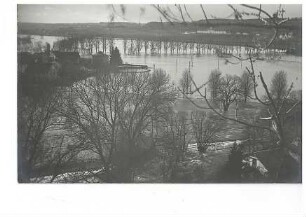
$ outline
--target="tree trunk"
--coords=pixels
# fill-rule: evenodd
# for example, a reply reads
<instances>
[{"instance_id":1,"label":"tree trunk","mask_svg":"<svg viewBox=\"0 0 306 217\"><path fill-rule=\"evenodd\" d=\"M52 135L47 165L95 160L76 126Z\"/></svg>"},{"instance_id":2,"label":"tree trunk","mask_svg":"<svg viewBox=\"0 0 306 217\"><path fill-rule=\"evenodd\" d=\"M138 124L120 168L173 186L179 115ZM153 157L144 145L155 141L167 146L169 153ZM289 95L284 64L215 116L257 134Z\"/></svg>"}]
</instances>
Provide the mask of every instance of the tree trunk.
<instances>
[{"instance_id":1,"label":"tree trunk","mask_svg":"<svg viewBox=\"0 0 306 217\"><path fill-rule=\"evenodd\" d=\"M223 105L223 111L226 112L227 112L229 108L229 104L224 102Z\"/></svg>"}]
</instances>

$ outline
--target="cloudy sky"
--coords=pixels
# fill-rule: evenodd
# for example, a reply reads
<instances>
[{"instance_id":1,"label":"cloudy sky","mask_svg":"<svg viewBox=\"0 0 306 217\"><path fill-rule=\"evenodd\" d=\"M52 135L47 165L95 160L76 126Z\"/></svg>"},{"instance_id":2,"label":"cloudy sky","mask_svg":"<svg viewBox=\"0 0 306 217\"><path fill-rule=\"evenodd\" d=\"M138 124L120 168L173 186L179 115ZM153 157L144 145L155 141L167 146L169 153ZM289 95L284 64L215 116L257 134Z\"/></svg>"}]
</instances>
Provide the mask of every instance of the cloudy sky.
<instances>
[{"instance_id":1,"label":"cloudy sky","mask_svg":"<svg viewBox=\"0 0 306 217\"><path fill-rule=\"evenodd\" d=\"M101 22L108 22L113 9L110 5L69 5L61 4L27 5L23 4L18 6L18 21L21 22L56 23L78 23ZM114 6L117 16L115 16L115 21L120 21L139 22L144 23L154 21L160 21L160 14L150 5L125 5L125 16L121 17L121 8L118 4ZM216 17L221 18L227 18L234 12L226 5L204 5L208 18ZM301 5L281 5L285 10L284 17L302 17L302 9ZM203 19L203 14L200 7L197 5L186 5L188 11L194 20ZM263 5L263 9L270 13L274 12L278 9L279 5ZM178 13L173 6L172 7L173 11ZM244 8L243 10L247 12L251 12Z\"/></svg>"}]
</instances>

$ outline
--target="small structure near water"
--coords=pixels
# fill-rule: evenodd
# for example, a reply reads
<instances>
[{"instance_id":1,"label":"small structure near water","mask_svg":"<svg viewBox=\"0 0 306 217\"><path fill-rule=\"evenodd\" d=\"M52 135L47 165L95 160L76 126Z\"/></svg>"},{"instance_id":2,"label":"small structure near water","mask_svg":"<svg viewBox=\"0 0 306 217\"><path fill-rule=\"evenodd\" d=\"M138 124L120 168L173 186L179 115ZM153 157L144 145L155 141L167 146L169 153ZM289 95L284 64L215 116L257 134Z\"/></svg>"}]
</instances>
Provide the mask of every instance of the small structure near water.
<instances>
[{"instance_id":1,"label":"small structure near water","mask_svg":"<svg viewBox=\"0 0 306 217\"><path fill-rule=\"evenodd\" d=\"M134 73L149 72L150 70L147 65L137 65L127 64L123 64L118 66L119 72L130 73Z\"/></svg>"}]
</instances>

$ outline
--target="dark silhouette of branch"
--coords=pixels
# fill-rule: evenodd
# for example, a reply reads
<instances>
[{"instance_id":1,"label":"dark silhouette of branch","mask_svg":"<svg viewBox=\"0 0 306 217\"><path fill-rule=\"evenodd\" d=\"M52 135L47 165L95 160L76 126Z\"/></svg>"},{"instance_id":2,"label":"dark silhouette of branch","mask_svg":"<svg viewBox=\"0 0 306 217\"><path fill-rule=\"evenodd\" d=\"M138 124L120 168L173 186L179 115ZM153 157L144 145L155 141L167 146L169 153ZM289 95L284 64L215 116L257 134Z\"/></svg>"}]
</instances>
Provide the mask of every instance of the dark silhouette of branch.
<instances>
[{"instance_id":1,"label":"dark silhouette of branch","mask_svg":"<svg viewBox=\"0 0 306 217\"><path fill-rule=\"evenodd\" d=\"M192 22L194 22L187 9L185 3L184 5L184 9L188 17L191 21Z\"/></svg>"},{"instance_id":2,"label":"dark silhouette of branch","mask_svg":"<svg viewBox=\"0 0 306 217\"><path fill-rule=\"evenodd\" d=\"M295 103L291 108L287 110L285 114L289 114L295 107L301 103L303 102L299 101Z\"/></svg>"},{"instance_id":3,"label":"dark silhouette of branch","mask_svg":"<svg viewBox=\"0 0 306 217\"><path fill-rule=\"evenodd\" d=\"M202 4L200 4L201 9L205 18L207 24L209 24L209 21L207 17L206 13Z\"/></svg>"},{"instance_id":4,"label":"dark silhouette of branch","mask_svg":"<svg viewBox=\"0 0 306 217\"><path fill-rule=\"evenodd\" d=\"M230 4L227 5L232 9L236 20L242 20L242 14L235 8Z\"/></svg>"},{"instance_id":5,"label":"dark silhouette of branch","mask_svg":"<svg viewBox=\"0 0 306 217\"><path fill-rule=\"evenodd\" d=\"M242 6L248 8L256 10L259 12L264 14L276 24L273 17L267 12L264 10L263 11L261 7L259 8L255 6L253 6L246 4L241 4Z\"/></svg>"},{"instance_id":6,"label":"dark silhouette of branch","mask_svg":"<svg viewBox=\"0 0 306 217\"><path fill-rule=\"evenodd\" d=\"M165 19L171 24L173 25L174 23L172 22L180 22L180 20L176 18L176 17L169 8L165 9L159 6L160 5L154 5L153 3L153 6L163 17Z\"/></svg>"},{"instance_id":7,"label":"dark silhouette of branch","mask_svg":"<svg viewBox=\"0 0 306 217\"><path fill-rule=\"evenodd\" d=\"M262 8L262 6L260 3L259 10L258 16L260 20L261 18L261 14L262 10L261 12Z\"/></svg>"},{"instance_id":8,"label":"dark silhouette of branch","mask_svg":"<svg viewBox=\"0 0 306 217\"><path fill-rule=\"evenodd\" d=\"M124 8L123 10L121 6L121 10L123 14L124 15L120 15L117 11L113 4L112 3L111 7L113 11L114 15L115 15L126 21L128 21L124 16L125 11Z\"/></svg>"},{"instance_id":9,"label":"dark silhouette of branch","mask_svg":"<svg viewBox=\"0 0 306 217\"><path fill-rule=\"evenodd\" d=\"M251 55L249 55L249 59L251 67L251 72L250 70L247 66L246 69L249 73L253 80L253 88L255 97L257 101L266 106L269 106L269 103L263 102L259 97L257 93L257 84L256 80L255 73L253 65L253 63Z\"/></svg>"},{"instance_id":10,"label":"dark silhouette of branch","mask_svg":"<svg viewBox=\"0 0 306 217\"><path fill-rule=\"evenodd\" d=\"M180 13L183 23L186 23L182 10L180 5L178 4L175 5Z\"/></svg>"}]
</instances>

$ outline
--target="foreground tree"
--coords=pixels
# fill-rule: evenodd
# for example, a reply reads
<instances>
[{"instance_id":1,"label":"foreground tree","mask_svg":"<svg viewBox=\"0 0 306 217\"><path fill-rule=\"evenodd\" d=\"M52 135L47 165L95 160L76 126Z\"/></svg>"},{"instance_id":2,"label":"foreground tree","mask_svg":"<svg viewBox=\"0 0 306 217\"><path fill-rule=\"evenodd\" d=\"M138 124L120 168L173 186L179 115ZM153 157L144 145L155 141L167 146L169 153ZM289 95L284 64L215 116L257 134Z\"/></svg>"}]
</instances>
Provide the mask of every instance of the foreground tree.
<instances>
[{"instance_id":1,"label":"foreground tree","mask_svg":"<svg viewBox=\"0 0 306 217\"><path fill-rule=\"evenodd\" d=\"M78 137L78 141L82 143L85 148L95 154L99 160L100 166L103 170L97 178L107 182L111 181L111 174L113 162L113 156L117 145L118 129L118 112L124 106L121 102L123 99L126 85L123 77L118 74L103 74L95 79L90 79L74 84L67 93L66 100L64 101L65 109L63 113L69 126L70 132L74 133Z\"/></svg>"},{"instance_id":2,"label":"foreground tree","mask_svg":"<svg viewBox=\"0 0 306 217\"><path fill-rule=\"evenodd\" d=\"M248 98L251 97L252 92L253 88L253 83L252 79L250 75L247 71L244 71L242 75L241 76L239 86L239 92L243 99L244 103L246 103Z\"/></svg>"},{"instance_id":3,"label":"foreground tree","mask_svg":"<svg viewBox=\"0 0 306 217\"><path fill-rule=\"evenodd\" d=\"M248 127L258 128L266 130L276 135L278 145L282 153L281 158L281 168L284 168L289 165L292 160L290 160L294 154L290 150L290 139L285 131L286 119L294 109L296 107L302 102L300 101L293 101L289 99L290 93L293 87L293 83L286 91L286 94L281 97L283 98L273 98L271 91L268 87L261 72L259 72L259 79L262 86L265 92L266 96L266 100L263 100L258 97L257 90L259 85L257 81L255 71L253 65L253 61L250 56L250 70L248 67L246 68L250 75L252 79L253 83L253 89L255 98L259 103L263 105L269 115L268 117L261 117L260 120L265 121L269 121L270 123L258 125L243 120L232 118L228 116L217 111L210 103L207 97L206 90L204 95L197 86L194 81L192 81L194 86L197 91L204 99L211 110L224 119L233 121L244 125ZM300 163L300 157L296 156L296 164L299 165ZM205 108L193 102L198 108ZM275 77L280 77L277 73ZM271 79L275 81L275 78ZM297 166L292 167L298 168ZM189 98L189 100L193 100Z\"/></svg>"},{"instance_id":4,"label":"foreground tree","mask_svg":"<svg viewBox=\"0 0 306 217\"><path fill-rule=\"evenodd\" d=\"M196 111L191 114L191 120L193 131L194 136L196 140L198 149L200 153L205 153L208 148L211 144L211 143L215 142L216 136L216 134L220 129L216 122L211 119L206 112L200 111Z\"/></svg>"},{"instance_id":5,"label":"foreground tree","mask_svg":"<svg viewBox=\"0 0 306 217\"><path fill-rule=\"evenodd\" d=\"M275 73L272 79L272 84L270 90L268 87L263 77L262 72L259 72L259 76L260 80L265 92L266 96L264 101L259 98L257 94L257 89L258 85L256 81L255 72L251 61L251 69L247 69L252 77L254 85L253 87L254 89L255 97L259 103L265 106L270 116L269 117L261 118L261 120L270 120L272 128L268 128L276 134L279 140L278 142L283 149L289 141L286 141L284 131L284 125L285 125L284 121L286 117L300 102L300 101L293 102L289 100L289 97L293 87L293 82L288 89L287 80L284 80L285 76L284 72L280 73ZM279 82L283 86L280 89Z\"/></svg>"},{"instance_id":6,"label":"foreground tree","mask_svg":"<svg viewBox=\"0 0 306 217\"><path fill-rule=\"evenodd\" d=\"M51 87L45 86L38 89L34 89L35 95L22 95L25 93L18 93L18 178L19 182L35 182L46 181L51 182L61 173L63 173L68 164L73 161L82 148L78 144L69 148L67 146L67 139L65 135L59 111L60 107L60 103L62 95L61 90L57 90ZM49 175L52 177L48 180L43 180L35 177L42 175L40 171L44 171L45 175ZM26 92L25 88L22 92ZM62 133L58 134L58 130ZM73 140L73 137L68 140Z\"/></svg>"},{"instance_id":7,"label":"foreground tree","mask_svg":"<svg viewBox=\"0 0 306 217\"><path fill-rule=\"evenodd\" d=\"M236 101L239 93L239 84L240 82L239 77L235 76L227 75L226 76L221 78L220 81L220 85L218 91L218 101L220 101L222 105L224 113L225 112L227 112L231 104Z\"/></svg>"},{"instance_id":8,"label":"foreground tree","mask_svg":"<svg viewBox=\"0 0 306 217\"><path fill-rule=\"evenodd\" d=\"M179 163L184 159L184 155L187 149L188 140L187 137L189 129L187 122L187 112L182 112L174 113L171 108L167 115L162 123L161 130L161 135L158 139L158 143L161 148L160 155L162 160L161 163L161 171L164 182L178 182L178 177Z\"/></svg>"},{"instance_id":9,"label":"foreground tree","mask_svg":"<svg viewBox=\"0 0 306 217\"><path fill-rule=\"evenodd\" d=\"M139 74L133 73L129 75L128 80L129 85L127 89L128 93L125 99L125 106L120 115L120 119L119 123L125 140L128 147L128 156L127 163L128 169L133 169L130 165L134 160L136 155L137 155L141 140L147 134L143 133L150 128L152 117L163 115L169 105L173 103L176 95L173 85L171 85L169 76L163 70L155 70L152 74L146 73L141 73ZM133 175L129 179L133 180Z\"/></svg>"},{"instance_id":10,"label":"foreground tree","mask_svg":"<svg viewBox=\"0 0 306 217\"><path fill-rule=\"evenodd\" d=\"M55 110L57 105L56 98L51 97L47 99L43 97L39 99L35 99L28 97L20 96L18 103L18 168L19 182L30 182L30 177L34 175L35 168L40 161L45 157L43 145L43 141L45 133L49 127L53 125L52 119L55 113Z\"/></svg>"},{"instance_id":11,"label":"foreground tree","mask_svg":"<svg viewBox=\"0 0 306 217\"><path fill-rule=\"evenodd\" d=\"M134 178L134 163L138 158L142 151L143 143L150 135L148 134L152 116L158 112L162 112L162 108L167 104L171 104L174 98L172 85L169 84L169 78L163 71L156 71L152 73L112 73L104 74L96 79L91 79L77 83L73 86L68 94L65 114L67 119L71 124L70 130L78 135L80 142L98 157L102 169L101 173L96 175L101 182L133 182Z\"/></svg>"},{"instance_id":12,"label":"foreground tree","mask_svg":"<svg viewBox=\"0 0 306 217\"><path fill-rule=\"evenodd\" d=\"M278 143L282 153L281 159L283 165L286 165L288 161L286 159L290 152L288 148L288 138L285 139L286 136L283 128L287 118L301 102L301 100L296 101L288 100L288 95L290 94L292 87L284 88L286 93L280 99L279 97L273 98L271 91L268 87L261 72L254 72L253 63L257 58L260 53L258 51L264 51L279 42L279 34L282 27L290 18L283 18L283 10L280 6L276 12L270 13L264 10L261 5L258 6L243 4L239 6L229 4L228 6L234 12L230 15L237 20L243 21L246 18L257 16L259 22L268 30L266 34L258 37L254 37L252 41L254 47L257 51L248 53L250 57L232 56L238 60L240 64L244 61L249 61L250 65L247 70L252 78L254 97L256 101L263 105L269 116L260 119L270 121L266 124L261 125L250 123L244 120L236 119L232 118L225 114L222 114L215 109L207 98L206 89L204 94L200 91L205 84L199 87L193 82L195 91L203 97L210 109L225 120L230 120L248 127L264 129L265 130L275 134L278 139ZM152 6L159 12L163 19L172 24L176 22L188 24L188 21L194 22L192 17L184 4L185 13L183 13L182 5L175 5L171 8L167 6L157 5ZM264 100L260 99L257 94L257 89L260 84L263 88L267 98ZM202 10L204 19L207 25L213 25L207 17L203 4L198 6ZM200 109L207 109L207 108L197 104L185 94L183 95ZM301 164L301 161L296 163Z\"/></svg>"}]
</instances>

